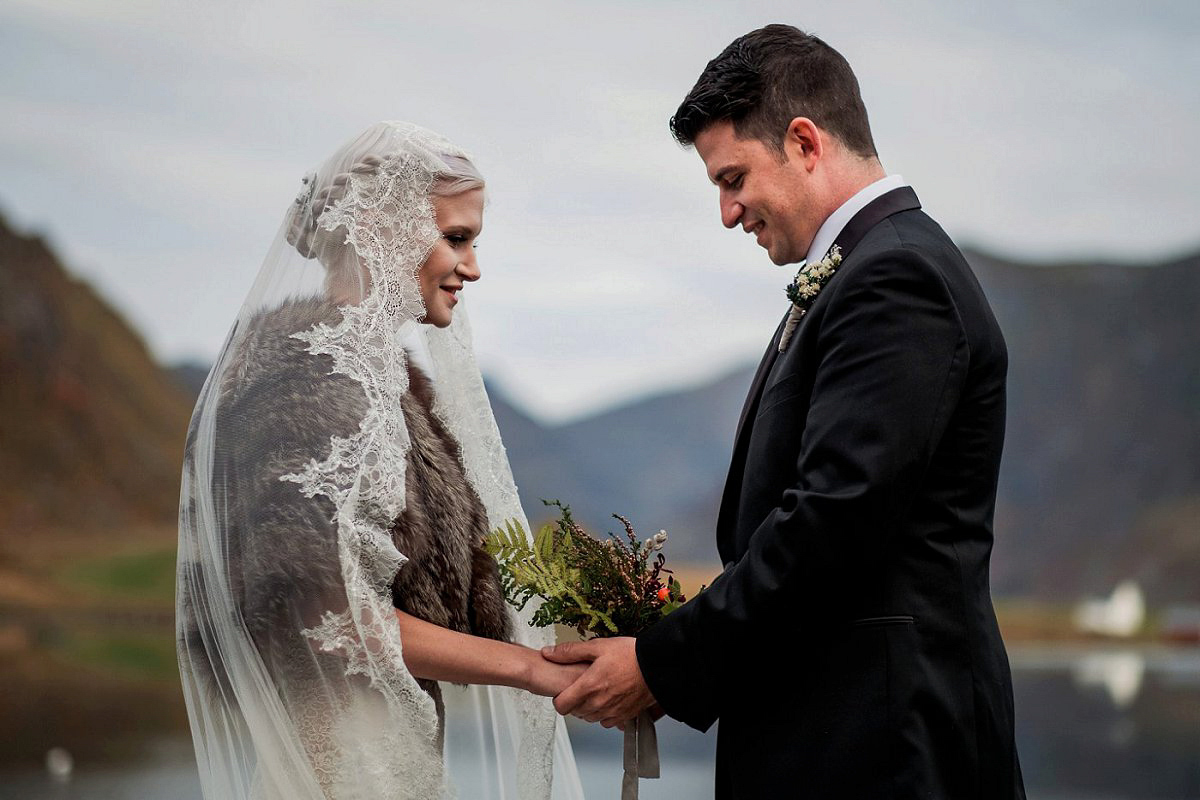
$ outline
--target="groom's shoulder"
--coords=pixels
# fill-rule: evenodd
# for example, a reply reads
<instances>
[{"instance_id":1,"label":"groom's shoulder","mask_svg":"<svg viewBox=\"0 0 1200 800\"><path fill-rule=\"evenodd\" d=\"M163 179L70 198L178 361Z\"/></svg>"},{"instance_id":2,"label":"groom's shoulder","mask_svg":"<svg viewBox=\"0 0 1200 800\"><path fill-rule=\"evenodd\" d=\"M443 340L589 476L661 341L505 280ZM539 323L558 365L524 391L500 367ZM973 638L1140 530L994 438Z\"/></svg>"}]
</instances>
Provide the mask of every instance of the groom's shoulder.
<instances>
[{"instance_id":1,"label":"groom's shoulder","mask_svg":"<svg viewBox=\"0 0 1200 800\"><path fill-rule=\"evenodd\" d=\"M962 253L938 223L920 209L912 209L894 214L874 225L845 257L838 271L839 280L831 285L831 302L861 302L863 296L909 294L948 303L955 306L965 303L972 308L986 302L974 274ZM886 286L885 294L879 293Z\"/></svg>"},{"instance_id":2,"label":"groom's shoulder","mask_svg":"<svg viewBox=\"0 0 1200 800\"><path fill-rule=\"evenodd\" d=\"M961 254L951 238L939 224L922 209L911 209L891 215L871 228L863 238L856 250L865 256L879 251L894 250L906 250L923 257L938 260L950 256L961 258Z\"/></svg>"},{"instance_id":3,"label":"groom's shoulder","mask_svg":"<svg viewBox=\"0 0 1200 800\"><path fill-rule=\"evenodd\" d=\"M880 266L880 262L893 262L900 261L929 268L944 279L953 281L956 277L970 273L970 269L963 255L952 239L938 223L921 209L912 209L892 215L871 228L847 258L847 267L866 273Z\"/></svg>"},{"instance_id":4,"label":"groom's shoulder","mask_svg":"<svg viewBox=\"0 0 1200 800\"><path fill-rule=\"evenodd\" d=\"M1003 351L1003 339L985 293L966 258L943 228L923 210L915 209L894 214L874 226L847 257L843 271L852 273L843 294L854 293L851 284L868 293L874 293L874 287L888 286L893 294L897 291L950 304L972 332L971 336L977 345L985 340L999 345L988 345L985 350L999 352Z\"/></svg>"}]
</instances>

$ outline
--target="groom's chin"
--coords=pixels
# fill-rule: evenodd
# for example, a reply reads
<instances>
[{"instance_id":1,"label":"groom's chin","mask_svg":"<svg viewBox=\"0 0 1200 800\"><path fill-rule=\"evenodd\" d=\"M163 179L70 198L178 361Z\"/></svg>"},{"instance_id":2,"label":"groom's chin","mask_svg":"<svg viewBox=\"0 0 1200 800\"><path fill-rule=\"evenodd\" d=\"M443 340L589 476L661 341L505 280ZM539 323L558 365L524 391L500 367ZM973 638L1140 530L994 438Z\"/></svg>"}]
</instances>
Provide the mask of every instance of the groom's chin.
<instances>
[{"instance_id":1,"label":"groom's chin","mask_svg":"<svg viewBox=\"0 0 1200 800\"><path fill-rule=\"evenodd\" d=\"M783 266L789 264L798 262L801 258L795 258L789 253L768 249L767 252L769 259L777 266Z\"/></svg>"}]
</instances>

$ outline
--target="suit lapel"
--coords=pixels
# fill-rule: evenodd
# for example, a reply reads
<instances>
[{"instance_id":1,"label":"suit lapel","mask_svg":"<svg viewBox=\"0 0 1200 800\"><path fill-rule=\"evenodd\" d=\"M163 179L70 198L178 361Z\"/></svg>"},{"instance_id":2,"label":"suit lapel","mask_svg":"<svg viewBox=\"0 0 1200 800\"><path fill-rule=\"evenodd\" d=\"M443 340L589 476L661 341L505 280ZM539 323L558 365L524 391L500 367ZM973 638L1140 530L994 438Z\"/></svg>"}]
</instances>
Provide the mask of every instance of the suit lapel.
<instances>
[{"instance_id":1,"label":"suit lapel","mask_svg":"<svg viewBox=\"0 0 1200 800\"><path fill-rule=\"evenodd\" d=\"M752 381L738 424L733 453L717 521L718 547L722 560L727 561L737 557L726 550L733 543L721 534L732 529L740 498L750 436L765 383L776 362L778 355L778 344L787 314L777 329ZM920 203L912 187L901 187L882 195L869 203L849 220L835 239L834 245L840 248L844 260L872 228L893 214L920 208Z\"/></svg>"},{"instance_id":2,"label":"suit lapel","mask_svg":"<svg viewBox=\"0 0 1200 800\"><path fill-rule=\"evenodd\" d=\"M786 318L785 314L772 338L771 342L761 360L752 382L740 416L735 437L735 445L740 442L747 420L753 417L764 383L778 356L778 344Z\"/></svg>"},{"instance_id":3,"label":"suit lapel","mask_svg":"<svg viewBox=\"0 0 1200 800\"><path fill-rule=\"evenodd\" d=\"M764 384L778 357L778 343L787 317L786 313L763 356L752 382L740 416L734 441L734 449L718 515L717 525L718 537L718 549L724 562L732 558L724 551L725 539L720 532L728 530L731 523L730 516L735 513L741 488L750 429L750 422L756 415Z\"/></svg>"}]
</instances>

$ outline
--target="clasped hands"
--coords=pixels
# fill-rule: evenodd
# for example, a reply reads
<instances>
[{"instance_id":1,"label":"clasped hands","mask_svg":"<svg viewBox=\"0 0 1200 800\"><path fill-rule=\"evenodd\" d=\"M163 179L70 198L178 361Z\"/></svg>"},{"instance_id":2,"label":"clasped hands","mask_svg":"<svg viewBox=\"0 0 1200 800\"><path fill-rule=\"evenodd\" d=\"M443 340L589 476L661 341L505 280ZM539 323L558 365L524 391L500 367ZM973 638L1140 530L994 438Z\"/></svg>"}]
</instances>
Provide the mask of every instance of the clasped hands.
<instances>
[{"instance_id":1,"label":"clasped hands","mask_svg":"<svg viewBox=\"0 0 1200 800\"><path fill-rule=\"evenodd\" d=\"M598 722L606 728L618 727L623 729L626 723L637 718L641 712L649 710L656 720L662 713L644 680L636 657L634 637L614 637L567 643L543 648L541 653L546 660L559 664L587 664L586 669L573 683L556 695L553 702L556 709L562 715L573 715L589 722Z\"/></svg>"}]
</instances>

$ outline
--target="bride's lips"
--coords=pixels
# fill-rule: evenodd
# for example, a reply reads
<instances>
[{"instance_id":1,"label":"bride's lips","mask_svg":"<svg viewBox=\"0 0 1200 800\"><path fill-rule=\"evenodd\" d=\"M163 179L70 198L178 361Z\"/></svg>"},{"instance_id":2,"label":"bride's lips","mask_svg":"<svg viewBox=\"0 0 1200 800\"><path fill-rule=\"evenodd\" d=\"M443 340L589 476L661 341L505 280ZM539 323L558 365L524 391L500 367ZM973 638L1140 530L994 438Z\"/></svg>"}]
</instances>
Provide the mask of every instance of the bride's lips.
<instances>
[{"instance_id":1,"label":"bride's lips","mask_svg":"<svg viewBox=\"0 0 1200 800\"><path fill-rule=\"evenodd\" d=\"M452 303L455 304L458 302L457 293L462 287L444 287L438 287L448 295Z\"/></svg>"}]
</instances>

